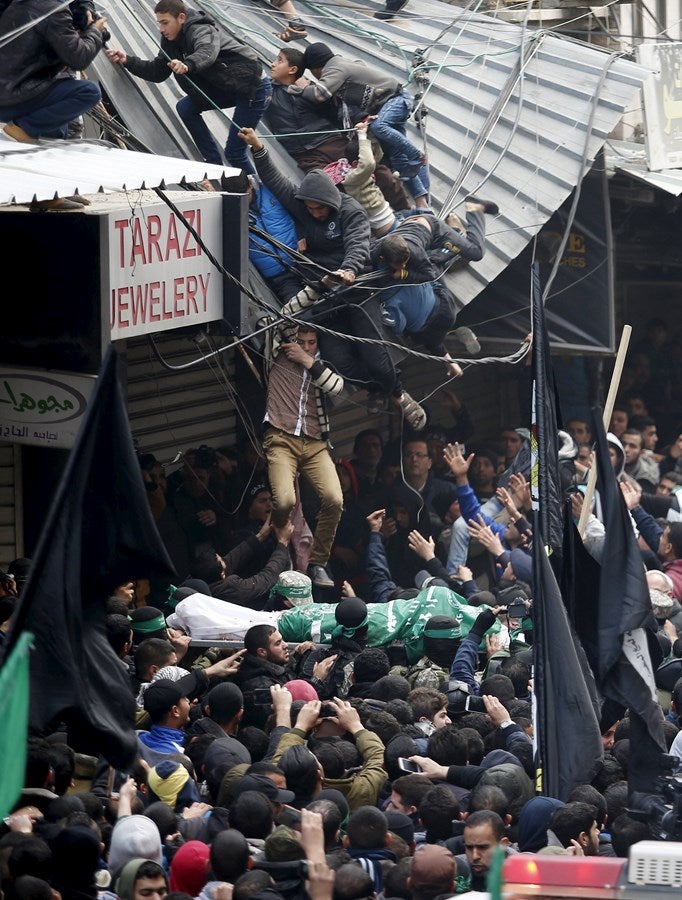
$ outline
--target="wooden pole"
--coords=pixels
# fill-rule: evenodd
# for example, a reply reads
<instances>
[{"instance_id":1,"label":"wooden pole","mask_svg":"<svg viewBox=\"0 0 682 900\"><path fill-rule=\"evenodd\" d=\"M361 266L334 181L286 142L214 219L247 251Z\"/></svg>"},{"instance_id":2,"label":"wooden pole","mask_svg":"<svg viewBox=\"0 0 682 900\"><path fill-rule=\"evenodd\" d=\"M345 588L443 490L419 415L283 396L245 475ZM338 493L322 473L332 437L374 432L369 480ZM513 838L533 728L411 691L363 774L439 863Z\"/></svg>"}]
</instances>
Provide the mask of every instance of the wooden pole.
<instances>
[{"instance_id":1,"label":"wooden pole","mask_svg":"<svg viewBox=\"0 0 682 900\"><path fill-rule=\"evenodd\" d=\"M624 325L612 375L603 415L604 430L608 430L615 401L620 384L622 373L632 331L632 326ZM580 519L578 525L578 531L582 538L591 509L596 482L597 472L597 466L593 463L589 472L586 492L584 498Z\"/></svg>"}]
</instances>

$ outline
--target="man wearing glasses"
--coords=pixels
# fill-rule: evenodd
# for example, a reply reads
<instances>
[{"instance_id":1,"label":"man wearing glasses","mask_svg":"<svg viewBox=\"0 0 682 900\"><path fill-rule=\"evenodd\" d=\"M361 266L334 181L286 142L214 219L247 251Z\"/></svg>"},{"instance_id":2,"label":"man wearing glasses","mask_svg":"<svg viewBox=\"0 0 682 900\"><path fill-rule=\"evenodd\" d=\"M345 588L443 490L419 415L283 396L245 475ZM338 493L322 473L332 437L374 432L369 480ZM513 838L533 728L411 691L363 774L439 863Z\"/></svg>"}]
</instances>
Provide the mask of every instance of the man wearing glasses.
<instances>
[{"instance_id":1,"label":"man wearing glasses","mask_svg":"<svg viewBox=\"0 0 682 900\"><path fill-rule=\"evenodd\" d=\"M445 480L434 476L431 470L432 463L428 450L428 445L424 439L414 438L405 442L402 455L403 478L406 484L420 495L431 520L432 531L434 535L438 534L445 524L435 509L448 509L451 503L457 499L457 491L454 483Z\"/></svg>"}]
</instances>

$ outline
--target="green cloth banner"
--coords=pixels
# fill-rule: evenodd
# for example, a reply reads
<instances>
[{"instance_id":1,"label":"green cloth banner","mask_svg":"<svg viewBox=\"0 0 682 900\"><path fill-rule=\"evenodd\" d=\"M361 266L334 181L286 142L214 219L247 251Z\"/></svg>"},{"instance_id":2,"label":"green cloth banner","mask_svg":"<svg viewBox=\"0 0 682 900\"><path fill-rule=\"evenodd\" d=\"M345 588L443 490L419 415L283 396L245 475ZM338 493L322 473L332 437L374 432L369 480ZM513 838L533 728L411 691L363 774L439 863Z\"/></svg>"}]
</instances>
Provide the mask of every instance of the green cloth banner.
<instances>
[{"instance_id":1,"label":"green cloth banner","mask_svg":"<svg viewBox=\"0 0 682 900\"><path fill-rule=\"evenodd\" d=\"M426 621L436 615L450 616L458 622L458 628L453 630L452 637L465 637L482 608L469 606L464 598L445 587L434 586L423 590L415 598L394 600L387 603L368 604L368 634L367 645L374 647L383 646L397 640L404 641L408 659L411 665L423 656L423 634ZM312 640L318 643L330 643L334 629L338 626L334 613L337 604L322 604L315 603L293 608L281 616L278 623L279 629L286 642L296 642ZM497 621L489 631L493 633L500 630L500 625Z\"/></svg>"},{"instance_id":2,"label":"green cloth banner","mask_svg":"<svg viewBox=\"0 0 682 900\"><path fill-rule=\"evenodd\" d=\"M25 631L19 638L0 670L0 720L2 724L0 731L0 818L4 818L12 809L24 786L25 776L30 691L29 668L30 652L33 642L33 634Z\"/></svg>"}]
</instances>

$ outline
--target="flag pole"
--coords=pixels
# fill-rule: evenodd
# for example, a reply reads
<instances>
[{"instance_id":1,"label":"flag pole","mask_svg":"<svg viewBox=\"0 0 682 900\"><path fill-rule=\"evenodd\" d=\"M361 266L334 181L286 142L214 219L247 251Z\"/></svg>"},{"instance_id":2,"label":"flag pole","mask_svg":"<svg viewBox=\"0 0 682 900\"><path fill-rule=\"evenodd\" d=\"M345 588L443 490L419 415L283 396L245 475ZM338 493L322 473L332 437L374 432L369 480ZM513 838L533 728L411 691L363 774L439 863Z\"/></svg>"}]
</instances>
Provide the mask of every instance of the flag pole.
<instances>
[{"instance_id":1,"label":"flag pole","mask_svg":"<svg viewBox=\"0 0 682 900\"><path fill-rule=\"evenodd\" d=\"M623 328L605 406L603 413L603 422L605 431L607 431L618 391L632 331L632 326L625 324ZM587 486L583 501L580 519L578 525L578 532L583 538L588 518L590 514L597 476L597 467L593 464L589 470Z\"/></svg>"}]
</instances>

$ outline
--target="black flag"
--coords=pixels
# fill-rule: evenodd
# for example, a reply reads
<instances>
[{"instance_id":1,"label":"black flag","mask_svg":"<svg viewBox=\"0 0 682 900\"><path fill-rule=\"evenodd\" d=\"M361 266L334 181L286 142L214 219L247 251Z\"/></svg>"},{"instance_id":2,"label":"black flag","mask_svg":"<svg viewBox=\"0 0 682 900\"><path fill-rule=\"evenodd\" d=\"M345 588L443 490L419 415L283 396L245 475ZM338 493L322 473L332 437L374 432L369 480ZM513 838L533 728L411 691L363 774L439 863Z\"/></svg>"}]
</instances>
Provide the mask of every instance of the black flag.
<instances>
[{"instance_id":1,"label":"black flag","mask_svg":"<svg viewBox=\"0 0 682 900\"><path fill-rule=\"evenodd\" d=\"M543 303L536 265L533 282L533 416L531 432L532 469L531 480L534 514L533 557L533 673L534 677L536 764L538 772L538 789L542 794L565 801L576 784L591 782L603 757L603 747L595 708L597 699L591 693L583 671L584 655L569 624L566 610L548 554L548 550L558 557L562 549L562 497L558 456L557 413Z\"/></svg>"},{"instance_id":2,"label":"black flag","mask_svg":"<svg viewBox=\"0 0 682 900\"><path fill-rule=\"evenodd\" d=\"M663 757L667 752L663 726L663 715L657 699L649 642L656 630L643 562L631 520L610 459L601 410L595 409L593 413L593 432L596 437L597 486L601 503L605 536L601 565L598 624L599 666L596 674L598 686L605 699L630 710L630 755L628 767L628 781L630 804L635 793L656 793L655 777L667 771Z\"/></svg>"},{"instance_id":3,"label":"black flag","mask_svg":"<svg viewBox=\"0 0 682 900\"><path fill-rule=\"evenodd\" d=\"M114 767L126 768L135 757L134 704L126 671L109 644L105 630L105 602L115 589L128 581L153 576L173 578L173 568L154 523L135 452L118 375L118 356L110 345L84 419L46 519L5 648L5 656L26 630L35 636L30 665L30 700L29 729L38 735L62 719L94 753L100 752Z\"/></svg>"},{"instance_id":4,"label":"black flag","mask_svg":"<svg viewBox=\"0 0 682 900\"><path fill-rule=\"evenodd\" d=\"M537 699L537 743L542 774L541 793L566 802L574 786L590 782L597 773L603 758L603 747L596 709L596 701L583 652L570 625L554 573L542 543L534 540L534 574L536 585L534 596L534 688ZM540 613L541 632L535 627Z\"/></svg>"}]
</instances>

